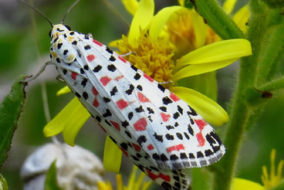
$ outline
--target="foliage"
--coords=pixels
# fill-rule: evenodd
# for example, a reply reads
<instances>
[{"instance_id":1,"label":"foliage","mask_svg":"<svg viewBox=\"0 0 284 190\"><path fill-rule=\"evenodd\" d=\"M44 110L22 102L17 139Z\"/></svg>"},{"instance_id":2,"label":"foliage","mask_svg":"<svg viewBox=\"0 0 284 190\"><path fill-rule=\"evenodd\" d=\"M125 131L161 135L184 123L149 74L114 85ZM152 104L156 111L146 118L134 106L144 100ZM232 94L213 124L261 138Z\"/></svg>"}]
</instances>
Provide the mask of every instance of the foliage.
<instances>
[{"instance_id":1,"label":"foliage","mask_svg":"<svg viewBox=\"0 0 284 190\"><path fill-rule=\"evenodd\" d=\"M56 174L57 176L56 165L56 161L54 161L50 166L49 170L47 172L45 181L45 185L44 190L63 190L58 186L57 181Z\"/></svg>"},{"instance_id":2,"label":"foliage","mask_svg":"<svg viewBox=\"0 0 284 190\"><path fill-rule=\"evenodd\" d=\"M21 76L18 80L15 81L12 87L10 92L5 98L1 104L0 107L0 132L1 130L0 137L0 168L7 157L7 153L10 149L13 136L14 132L16 129L20 114L21 114L22 109L25 99L25 86L26 84L22 82L25 78Z\"/></svg>"}]
</instances>

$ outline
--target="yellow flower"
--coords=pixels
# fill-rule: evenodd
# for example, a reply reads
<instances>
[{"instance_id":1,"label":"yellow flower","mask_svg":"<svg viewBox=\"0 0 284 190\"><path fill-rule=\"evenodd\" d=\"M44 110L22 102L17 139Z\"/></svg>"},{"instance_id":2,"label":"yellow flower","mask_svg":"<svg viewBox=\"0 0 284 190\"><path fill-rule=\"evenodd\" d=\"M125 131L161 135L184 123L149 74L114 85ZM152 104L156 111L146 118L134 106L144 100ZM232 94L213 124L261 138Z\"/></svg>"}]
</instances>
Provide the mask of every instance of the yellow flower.
<instances>
[{"instance_id":1,"label":"yellow flower","mask_svg":"<svg viewBox=\"0 0 284 190\"><path fill-rule=\"evenodd\" d=\"M175 93L186 102L210 123L216 126L222 125L229 120L226 111L214 101L194 90L179 85L179 82L183 79L216 70L224 67L232 63L241 57L252 54L250 44L247 40L241 39L227 40L214 43L205 46L208 26L204 23L202 18L194 11L181 6L173 6L164 8L154 15L154 0L141 0L138 4L138 6L133 17L128 36L124 36L120 39L110 43L110 46L118 48L120 54L125 54L132 52L126 59L156 80L165 84L165 86ZM125 1L124 4L134 1Z\"/></svg>"},{"instance_id":2,"label":"yellow flower","mask_svg":"<svg viewBox=\"0 0 284 190\"><path fill-rule=\"evenodd\" d=\"M283 184L283 179L282 172L283 168L284 160L281 160L278 165L277 167L277 171L274 169L276 169L275 160L276 155L276 151L274 148L271 152L270 158L271 160L270 170L270 174L268 174L267 167L265 166L262 167L262 174L261 179L264 185L262 185L258 183L244 179L238 178L234 178L232 185L232 190L247 190L245 189L254 190L263 190L267 189L268 190L272 188L276 187L282 182Z\"/></svg>"},{"instance_id":3,"label":"yellow flower","mask_svg":"<svg viewBox=\"0 0 284 190\"><path fill-rule=\"evenodd\" d=\"M217 70L226 66L232 63L241 57L246 56L251 54L251 47L249 42L244 39L237 39L221 41L204 46L206 43L206 34L202 30L205 26L200 16L196 18L197 12L191 12L192 27L194 31L192 48L188 48L188 51L183 50L183 53L176 53L180 46L177 40L171 40L171 26L174 27L172 21L174 15L189 11L185 7L179 6L173 6L164 8L154 15L154 0L140 0L136 7L135 0L124 0L124 5L129 2L127 10L134 14L128 35L109 44L118 48L121 54L129 54L126 59L152 77L163 84L186 102L210 123L216 126L222 125L228 121L228 116L225 110L214 101L197 91L180 85L183 79ZM73 146L75 138L79 130L90 115L75 97L54 119L45 126L44 130L45 136L54 136L62 131L65 142ZM118 171L120 166L109 165L105 163L111 163L111 161L104 160L105 167L108 168L113 167L113 171ZM58 93L63 94L70 91L67 87ZM114 156L104 156L106 159ZM75 114L76 110L82 113ZM113 151L105 151L106 154ZM110 144L105 146L113 147Z\"/></svg>"},{"instance_id":4,"label":"yellow flower","mask_svg":"<svg viewBox=\"0 0 284 190\"><path fill-rule=\"evenodd\" d=\"M255 182L244 179L238 178L234 178L232 184L232 190L265 190L265 189L262 185Z\"/></svg>"},{"instance_id":5,"label":"yellow flower","mask_svg":"<svg viewBox=\"0 0 284 190\"><path fill-rule=\"evenodd\" d=\"M134 166L131 173L130 177L128 181L128 185L126 186L123 185L122 177L121 174L117 174L116 177L116 184L117 190L145 190L149 189L150 185L151 185L151 181L145 182L143 182L145 175L142 171L137 179L137 176L136 178L137 173L137 169L138 170L136 166ZM98 182L98 190L113 190L112 186L110 182Z\"/></svg>"},{"instance_id":6,"label":"yellow flower","mask_svg":"<svg viewBox=\"0 0 284 190\"><path fill-rule=\"evenodd\" d=\"M284 162L284 160L281 160L278 165L276 170L275 158L276 156L276 151L274 148L271 152L270 159L271 160L270 167L270 173L268 173L268 170L266 166L263 166L262 169L262 174L261 179L263 183L265 188L268 189L277 186L283 179L282 173Z\"/></svg>"}]
</instances>

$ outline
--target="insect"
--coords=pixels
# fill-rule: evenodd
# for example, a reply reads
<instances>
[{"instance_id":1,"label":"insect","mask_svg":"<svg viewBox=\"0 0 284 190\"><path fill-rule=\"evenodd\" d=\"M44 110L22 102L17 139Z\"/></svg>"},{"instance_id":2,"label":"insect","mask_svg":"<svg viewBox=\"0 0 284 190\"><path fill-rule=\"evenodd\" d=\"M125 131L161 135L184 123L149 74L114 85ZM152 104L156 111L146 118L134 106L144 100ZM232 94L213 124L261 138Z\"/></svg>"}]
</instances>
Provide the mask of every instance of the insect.
<instances>
[{"instance_id":1,"label":"insect","mask_svg":"<svg viewBox=\"0 0 284 190\"><path fill-rule=\"evenodd\" d=\"M135 67L121 56L107 47L107 46L96 40L90 35L86 35L72 30L67 26L63 24L54 24L50 33L51 42L50 55L51 61L55 66L60 75L92 116L124 153L128 157L146 174L165 189L185 189L189 186L189 181L182 170L186 168L200 167L207 166L216 162L225 154L225 148L212 127L207 123L185 102L142 71Z\"/></svg>"}]
</instances>

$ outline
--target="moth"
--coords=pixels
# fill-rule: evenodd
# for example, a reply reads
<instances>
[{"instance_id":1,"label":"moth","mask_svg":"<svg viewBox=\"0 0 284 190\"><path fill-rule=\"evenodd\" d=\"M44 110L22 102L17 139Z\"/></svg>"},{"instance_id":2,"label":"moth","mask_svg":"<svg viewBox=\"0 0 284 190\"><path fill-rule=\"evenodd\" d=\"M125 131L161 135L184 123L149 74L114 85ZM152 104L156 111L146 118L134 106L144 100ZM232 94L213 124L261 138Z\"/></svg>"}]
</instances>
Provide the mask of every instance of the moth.
<instances>
[{"instance_id":1,"label":"moth","mask_svg":"<svg viewBox=\"0 0 284 190\"><path fill-rule=\"evenodd\" d=\"M110 137L121 149L142 171L166 189L186 189L189 183L182 171L185 168L200 167L207 166L218 161L225 154L225 149L219 138L211 126L186 103L178 97L142 71L138 69L115 52L90 36L73 31L68 27L61 24L57 24L53 26L51 33L51 46L50 53L51 61L56 67L60 75L97 122L106 132Z\"/></svg>"},{"instance_id":2,"label":"moth","mask_svg":"<svg viewBox=\"0 0 284 190\"><path fill-rule=\"evenodd\" d=\"M52 24L52 29L50 33L51 42L50 55L51 61L55 66L61 77L92 116L129 159L153 180L159 184L165 189L170 189L174 190L187 189L189 181L182 170L186 168L202 167L210 165L218 161L225 154L225 148L213 128L184 101L139 69L134 66L122 57L102 43L96 40L90 35L83 34L72 30L67 26L63 24Z\"/></svg>"}]
</instances>

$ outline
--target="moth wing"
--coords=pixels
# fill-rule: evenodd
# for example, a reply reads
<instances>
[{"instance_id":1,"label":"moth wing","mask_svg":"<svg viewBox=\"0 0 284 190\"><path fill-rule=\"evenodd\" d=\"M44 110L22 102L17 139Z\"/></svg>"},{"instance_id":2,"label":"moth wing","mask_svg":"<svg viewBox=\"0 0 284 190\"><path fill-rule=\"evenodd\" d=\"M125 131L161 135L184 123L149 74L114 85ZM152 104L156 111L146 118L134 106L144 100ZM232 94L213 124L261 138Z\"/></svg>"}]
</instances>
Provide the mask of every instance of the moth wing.
<instances>
[{"instance_id":1,"label":"moth wing","mask_svg":"<svg viewBox=\"0 0 284 190\"><path fill-rule=\"evenodd\" d=\"M140 103L145 111L143 113L145 118L150 120L148 128L152 130L147 130L148 136L153 143L154 147L151 155L152 159L155 159L159 168L166 168L177 169L197 167L208 166L218 161L225 154L225 148L221 141L212 127L185 102L167 89L164 88L140 70L134 68L130 64L126 64L120 61L118 67L123 75L135 86L139 85L143 87L143 91L136 93L137 100L143 99ZM148 111L149 107L154 113L152 114ZM137 73L141 76L137 81ZM147 153L151 153L149 149Z\"/></svg>"}]
</instances>

